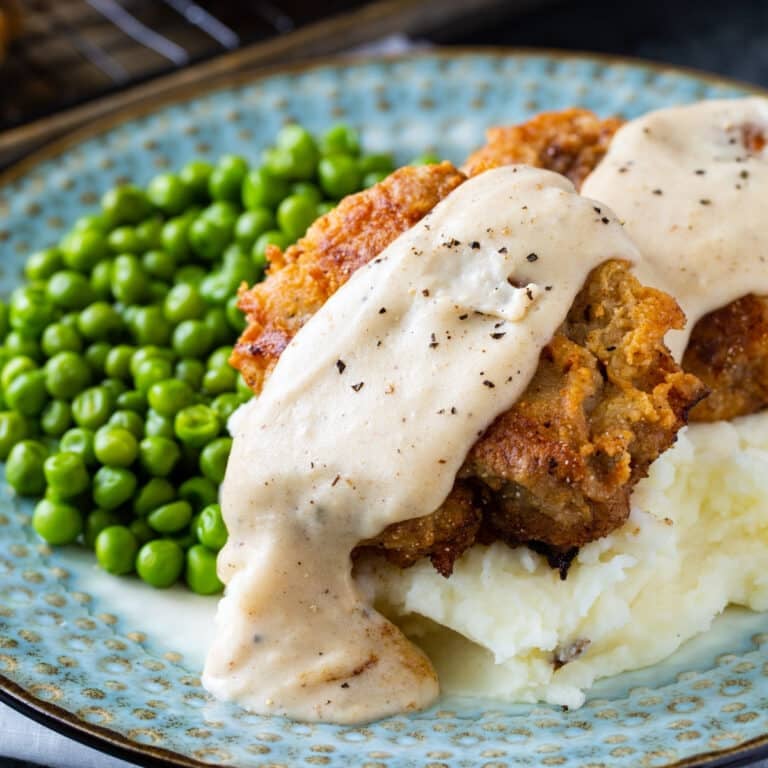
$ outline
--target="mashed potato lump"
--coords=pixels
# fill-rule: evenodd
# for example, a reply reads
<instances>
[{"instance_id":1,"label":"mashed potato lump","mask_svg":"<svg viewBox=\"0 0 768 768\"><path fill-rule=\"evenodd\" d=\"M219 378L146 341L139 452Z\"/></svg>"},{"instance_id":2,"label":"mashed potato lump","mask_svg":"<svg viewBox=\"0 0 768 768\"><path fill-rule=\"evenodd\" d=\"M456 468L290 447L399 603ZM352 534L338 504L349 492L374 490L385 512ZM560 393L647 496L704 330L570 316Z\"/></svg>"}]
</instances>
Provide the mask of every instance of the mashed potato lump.
<instances>
[{"instance_id":1,"label":"mashed potato lump","mask_svg":"<svg viewBox=\"0 0 768 768\"><path fill-rule=\"evenodd\" d=\"M673 653L683 642L708 629L715 617L731 603L762 611L768 608L768 412L726 422L693 425L680 433L677 444L654 463L649 476L636 487L629 521L618 531L581 549L564 582L542 557L524 547L512 549L502 544L472 547L457 563L453 575L445 580L425 560L404 571L376 559L359 566L358 583L375 597L376 606L424 648L436 666L444 692L579 707L585 699L584 693L597 679L653 664Z\"/></svg>"}]
</instances>

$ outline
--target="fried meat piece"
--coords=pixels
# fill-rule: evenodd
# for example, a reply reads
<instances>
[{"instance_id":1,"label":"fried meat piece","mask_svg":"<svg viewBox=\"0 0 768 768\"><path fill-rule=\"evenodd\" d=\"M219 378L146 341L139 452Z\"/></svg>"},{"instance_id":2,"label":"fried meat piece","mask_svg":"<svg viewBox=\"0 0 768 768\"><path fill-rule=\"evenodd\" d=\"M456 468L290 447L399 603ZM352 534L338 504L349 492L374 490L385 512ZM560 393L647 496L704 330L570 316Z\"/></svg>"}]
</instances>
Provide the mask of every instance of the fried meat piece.
<instances>
[{"instance_id":1,"label":"fried meat piece","mask_svg":"<svg viewBox=\"0 0 768 768\"><path fill-rule=\"evenodd\" d=\"M687 412L706 392L695 376L681 372L662 341L666 331L683 325L684 317L676 302L665 293L640 285L625 262L610 261L594 270L573 305L563 326L542 352L534 378L514 407L499 416L469 452L453 492L434 514L390 526L377 538L363 544L379 550L394 564L406 566L427 549L437 570L447 576L455 560L474 540L471 531L484 543L500 539L511 545L534 542L555 553L567 551L608 534L628 518L630 492L654 460L674 442L677 431L685 424ZM474 511L466 496L469 490L474 491ZM453 537L450 526L455 525L459 534Z\"/></svg>"},{"instance_id":2,"label":"fried meat piece","mask_svg":"<svg viewBox=\"0 0 768 768\"><path fill-rule=\"evenodd\" d=\"M466 178L449 163L401 168L370 189L346 198L331 212L317 220L300 240L283 254L273 246L269 251L270 268L267 279L248 290L240 290L239 306L247 316L248 326L235 347L231 362L243 375L249 386L258 393L282 352L301 327L358 268L371 260L399 236L415 224Z\"/></svg>"},{"instance_id":3,"label":"fried meat piece","mask_svg":"<svg viewBox=\"0 0 768 768\"><path fill-rule=\"evenodd\" d=\"M691 411L689 420L708 422L754 413L768 406L768 298L748 295L705 316L694 327L683 361L683 369L696 375L709 387L710 395ZM621 121L615 118L601 119L586 110L570 109L559 112L543 113L520 125L491 128L487 134L487 144L467 158L464 169L470 176L504 164L521 162L559 172L569 177L578 188L604 156ZM754 126L746 125L740 129L740 139L749 154L761 153L766 144L766 135Z\"/></svg>"},{"instance_id":4,"label":"fried meat piece","mask_svg":"<svg viewBox=\"0 0 768 768\"><path fill-rule=\"evenodd\" d=\"M486 135L487 141L486 145L469 156L463 169L469 177L502 165L521 163L554 171L566 176L578 187L604 156L614 134L623 122L617 118L601 119L586 109L569 109L558 112L543 113L519 125L489 128Z\"/></svg>"}]
</instances>

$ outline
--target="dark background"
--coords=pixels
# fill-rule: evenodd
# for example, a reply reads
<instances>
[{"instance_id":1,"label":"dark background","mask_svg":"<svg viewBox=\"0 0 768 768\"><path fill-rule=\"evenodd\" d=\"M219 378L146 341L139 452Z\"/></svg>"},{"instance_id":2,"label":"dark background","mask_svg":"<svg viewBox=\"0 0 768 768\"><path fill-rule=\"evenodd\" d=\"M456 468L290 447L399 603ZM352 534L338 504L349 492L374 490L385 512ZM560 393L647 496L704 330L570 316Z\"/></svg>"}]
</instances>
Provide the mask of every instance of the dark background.
<instances>
[{"instance_id":1,"label":"dark background","mask_svg":"<svg viewBox=\"0 0 768 768\"><path fill-rule=\"evenodd\" d=\"M543 9L515 15L507 13L489 20L469 34L456 30L432 36L435 42L554 47L643 57L708 70L768 87L768 0L673 0L666 2L647 0L588 0L581 2L554 2Z\"/></svg>"}]
</instances>

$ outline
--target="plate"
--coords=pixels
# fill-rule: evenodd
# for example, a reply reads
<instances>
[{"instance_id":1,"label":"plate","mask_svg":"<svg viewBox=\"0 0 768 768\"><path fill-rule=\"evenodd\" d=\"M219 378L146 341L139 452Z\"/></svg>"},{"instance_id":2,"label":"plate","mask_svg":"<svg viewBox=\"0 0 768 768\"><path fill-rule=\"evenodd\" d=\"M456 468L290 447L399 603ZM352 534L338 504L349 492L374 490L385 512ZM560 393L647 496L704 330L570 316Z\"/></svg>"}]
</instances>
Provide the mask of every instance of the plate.
<instances>
[{"instance_id":1,"label":"plate","mask_svg":"<svg viewBox=\"0 0 768 768\"><path fill-rule=\"evenodd\" d=\"M768 615L734 613L719 622L719 630L667 663L600 684L580 710L510 705L496 701L445 699L426 712L353 728L261 717L210 699L199 684L197 663L182 651L189 626L161 632L149 612L130 610L110 592L108 575L95 576L74 551L49 549L29 532L30 505L16 500L4 485L0 490L0 694L5 701L54 728L113 753L145 763L180 766L217 764L241 766L362 765L372 768L416 766L611 766L719 765L756 757L768 748ZM20 279L25 254L58 240L70 221L93 207L104 190L123 180L143 184L160 169L178 167L190 157L237 152L255 159L285 121L295 118L316 132L341 119L359 128L369 151L394 151L400 163L429 150L458 162L482 142L486 126L520 121L537 111L581 105L602 113L633 117L651 109L706 98L740 96L755 89L696 73L635 61L557 52L487 50L441 52L387 59L331 61L239 81L213 92L181 92L176 103L146 105L146 113L119 115L44 150L0 178L0 293L7 294ZM149 606L156 597L148 586L140 598ZM166 615L173 615L173 593L165 595Z\"/></svg>"}]
</instances>

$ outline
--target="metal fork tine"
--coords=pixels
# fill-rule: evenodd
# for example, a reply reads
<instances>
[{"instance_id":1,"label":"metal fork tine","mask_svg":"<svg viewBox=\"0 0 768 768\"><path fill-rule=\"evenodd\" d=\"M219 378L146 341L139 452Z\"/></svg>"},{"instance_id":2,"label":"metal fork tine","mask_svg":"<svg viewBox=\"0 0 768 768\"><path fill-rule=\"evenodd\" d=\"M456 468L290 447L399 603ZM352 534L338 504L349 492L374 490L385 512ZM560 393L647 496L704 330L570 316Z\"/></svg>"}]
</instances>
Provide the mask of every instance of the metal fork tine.
<instances>
[{"instance_id":1,"label":"metal fork tine","mask_svg":"<svg viewBox=\"0 0 768 768\"><path fill-rule=\"evenodd\" d=\"M230 50L237 48L240 43L239 36L229 27L198 4L192 0L164 0L165 3L181 15L191 24L197 27L214 39L221 45Z\"/></svg>"},{"instance_id":2,"label":"metal fork tine","mask_svg":"<svg viewBox=\"0 0 768 768\"><path fill-rule=\"evenodd\" d=\"M129 12L115 0L87 0L88 4L100 13L127 35L145 47L154 51L178 66L183 66L189 62L189 55L185 49L147 26Z\"/></svg>"}]
</instances>

